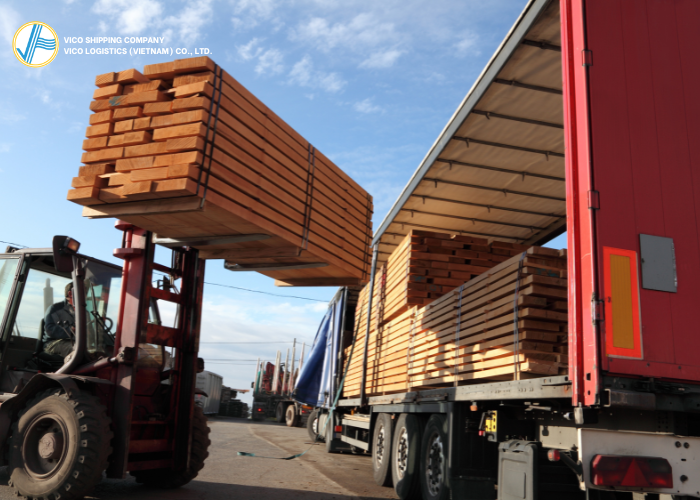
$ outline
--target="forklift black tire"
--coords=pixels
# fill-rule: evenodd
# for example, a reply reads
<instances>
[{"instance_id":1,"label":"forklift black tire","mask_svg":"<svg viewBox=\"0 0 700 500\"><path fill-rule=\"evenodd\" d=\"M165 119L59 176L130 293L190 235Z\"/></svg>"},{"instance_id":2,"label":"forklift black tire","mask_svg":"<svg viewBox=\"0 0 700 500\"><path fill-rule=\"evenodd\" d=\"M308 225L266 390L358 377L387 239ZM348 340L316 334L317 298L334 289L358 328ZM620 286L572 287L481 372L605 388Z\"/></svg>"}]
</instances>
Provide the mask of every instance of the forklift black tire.
<instances>
[{"instance_id":1,"label":"forklift black tire","mask_svg":"<svg viewBox=\"0 0 700 500\"><path fill-rule=\"evenodd\" d=\"M67 394L57 387L37 394L19 414L13 425L8 455L9 486L13 487L17 496L27 498L46 498L77 499L86 496L102 478L103 471L107 468L111 447L112 432L106 410L97 397L86 393Z\"/></svg>"},{"instance_id":2,"label":"forklift black tire","mask_svg":"<svg viewBox=\"0 0 700 500\"><path fill-rule=\"evenodd\" d=\"M278 423L284 423L286 418L285 414L286 409L284 404L280 402L277 406L276 411L276 419Z\"/></svg>"},{"instance_id":3,"label":"forklift black tire","mask_svg":"<svg viewBox=\"0 0 700 500\"><path fill-rule=\"evenodd\" d=\"M319 435L320 430L318 426L319 418L319 410L318 409L312 411L308 418L307 425L307 430L310 438L312 442L324 442L326 437Z\"/></svg>"},{"instance_id":4,"label":"forklift black tire","mask_svg":"<svg viewBox=\"0 0 700 500\"><path fill-rule=\"evenodd\" d=\"M423 423L417 415L411 414L401 414L397 420L394 430L394 437L392 442L391 469L395 493L402 500L421 500L421 490L419 465Z\"/></svg>"},{"instance_id":5,"label":"forklift black tire","mask_svg":"<svg viewBox=\"0 0 700 500\"><path fill-rule=\"evenodd\" d=\"M390 463L391 463L391 446L393 438L393 421L390 415L386 413L382 413L378 415L374 430L372 442L372 459L373 473L376 484L383 486L391 486L392 482Z\"/></svg>"},{"instance_id":6,"label":"forklift black tire","mask_svg":"<svg viewBox=\"0 0 700 500\"><path fill-rule=\"evenodd\" d=\"M421 487L423 500L450 500L450 491L447 481L447 463L449 455L449 450L447 426L447 418L441 414L433 414L428 421L424 430L421 445L419 465Z\"/></svg>"},{"instance_id":7,"label":"forklift black tire","mask_svg":"<svg viewBox=\"0 0 700 500\"><path fill-rule=\"evenodd\" d=\"M294 404L292 404L287 407L286 412L286 425L289 427L294 427L298 426L299 416L297 412Z\"/></svg>"},{"instance_id":8,"label":"forklift black tire","mask_svg":"<svg viewBox=\"0 0 700 500\"><path fill-rule=\"evenodd\" d=\"M169 489L178 488L185 485L197 477L199 471L203 468L205 459L209 456L208 448L211 443L209 436L210 430L202 408L195 406L193 416L191 450L189 465L187 470L179 474L174 472L170 469L160 469L137 471L130 472L131 475L135 477L136 482L149 486L156 487L163 489Z\"/></svg>"}]
</instances>

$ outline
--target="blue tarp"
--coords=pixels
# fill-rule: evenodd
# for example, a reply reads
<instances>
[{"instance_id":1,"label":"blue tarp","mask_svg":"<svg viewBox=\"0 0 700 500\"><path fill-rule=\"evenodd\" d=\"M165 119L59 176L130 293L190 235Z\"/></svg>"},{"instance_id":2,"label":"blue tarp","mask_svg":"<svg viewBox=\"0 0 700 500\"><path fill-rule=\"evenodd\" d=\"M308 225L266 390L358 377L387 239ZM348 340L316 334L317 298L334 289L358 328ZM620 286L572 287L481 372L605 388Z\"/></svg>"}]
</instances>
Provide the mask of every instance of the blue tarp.
<instances>
[{"instance_id":1,"label":"blue tarp","mask_svg":"<svg viewBox=\"0 0 700 500\"><path fill-rule=\"evenodd\" d=\"M321 323L306 361L301 370L294 389L293 398L298 402L316 407L329 408L337 390L337 378L339 343L341 339L343 312L345 305L345 289L341 289L330 303L328 310Z\"/></svg>"}]
</instances>

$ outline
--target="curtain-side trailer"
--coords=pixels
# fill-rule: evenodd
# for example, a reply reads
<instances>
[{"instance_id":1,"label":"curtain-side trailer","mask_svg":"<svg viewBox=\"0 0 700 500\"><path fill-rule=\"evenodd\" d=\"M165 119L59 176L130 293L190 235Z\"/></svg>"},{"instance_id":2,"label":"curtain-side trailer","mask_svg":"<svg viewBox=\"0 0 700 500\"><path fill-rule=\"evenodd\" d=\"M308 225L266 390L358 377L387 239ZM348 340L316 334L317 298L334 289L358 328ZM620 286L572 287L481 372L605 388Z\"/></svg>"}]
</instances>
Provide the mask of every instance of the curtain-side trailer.
<instances>
[{"instance_id":1,"label":"curtain-side trailer","mask_svg":"<svg viewBox=\"0 0 700 500\"><path fill-rule=\"evenodd\" d=\"M438 388L381 393L367 375L369 364L377 361L368 347L371 321L353 353L364 361L357 397L342 397L331 413L326 446L349 445L371 452L377 482L393 485L400 498L445 499L628 498L660 494L700 498L700 331L694 316L700 300L700 55L700 2L692 0L531 0L418 168L376 233L366 317L372 319L374 275L411 228L478 236L527 245L542 245L566 231L568 243L568 374L504 381L441 384Z\"/></svg>"}]
</instances>

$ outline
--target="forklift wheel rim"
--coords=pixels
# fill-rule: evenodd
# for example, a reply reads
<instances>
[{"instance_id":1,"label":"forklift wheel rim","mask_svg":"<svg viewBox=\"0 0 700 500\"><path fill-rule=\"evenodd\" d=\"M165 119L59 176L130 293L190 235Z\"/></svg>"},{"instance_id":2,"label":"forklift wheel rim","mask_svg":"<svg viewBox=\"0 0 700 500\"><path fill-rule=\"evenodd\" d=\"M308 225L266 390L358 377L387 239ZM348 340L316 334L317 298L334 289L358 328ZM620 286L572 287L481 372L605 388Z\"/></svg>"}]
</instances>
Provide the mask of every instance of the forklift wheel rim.
<instances>
[{"instance_id":1,"label":"forklift wheel rim","mask_svg":"<svg viewBox=\"0 0 700 500\"><path fill-rule=\"evenodd\" d=\"M61 467L67 455L68 443L66 438L68 435L68 430L64 421L55 413L47 412L36 415L27 426L23 439L22 454L23 461L25 465L25 469L29 475L37 479L44 480L54 475ZM60 457L54 460L42 458L40 448L42 439L49 431L60 435L62 437L58 441L60 444Z\"/></svg>"}]
</instances>

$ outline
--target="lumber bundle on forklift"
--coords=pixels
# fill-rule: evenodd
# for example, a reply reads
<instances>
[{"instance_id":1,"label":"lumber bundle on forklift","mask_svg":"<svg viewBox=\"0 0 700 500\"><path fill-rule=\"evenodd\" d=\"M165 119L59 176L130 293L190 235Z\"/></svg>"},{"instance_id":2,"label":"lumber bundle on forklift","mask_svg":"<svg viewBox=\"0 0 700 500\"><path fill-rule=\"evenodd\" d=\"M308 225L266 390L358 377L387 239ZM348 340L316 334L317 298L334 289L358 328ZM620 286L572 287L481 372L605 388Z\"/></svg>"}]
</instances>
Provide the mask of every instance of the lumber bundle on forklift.
<instances>
[{"instance_id":1,"label":"lumber bundle on forklift","mask_svg":"<svg viewBox=\"0 0 700 500\"><path fill-rule=\"evenodd\" d=\"M568 315L567 299L566 252L547 248L531 247L514 255L424 306L411 306L389 320L380 320L380 314L373 311L369 335L365 390L367 395L373 395L403 392L421 388L440 387L495 380L509 380L557 374L566 370L568 355L566 343ZM356 343L343 392L343 397L357 397L360 393L367 320L366 302L369 285L362 290L356 317L358 323ZM492 244L491 249L502 248L513 253L522 249L508 243ZM395 252L405 251L400 245ZM349 353L349 347L345 352L345 360Z\"/></svg>"},{"instance_id":2,"label":"lumber bundle on forklift","mask_svg":"<svg viewBox=\"0 0 700 500\"><path fill-rule=\"evenodd\" d=\"M146 66L143 73L134 70L98 75L85 142L81 166L67 199L84 206L85 217L118 217L166 238L197 238L201 257L225 259L229 270L254 269L279 280L281 285L358 285L367 281L370 258L372 199L366 191L208 57L199 57ZM213 237L250 235L248 240L205 245Z\"/></svg>"}]
</instances>

